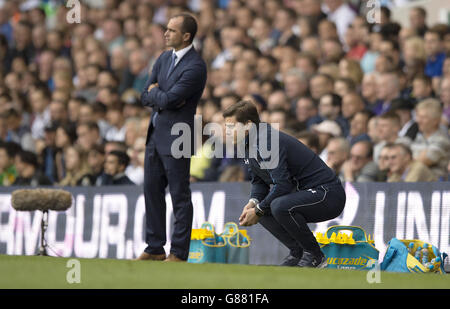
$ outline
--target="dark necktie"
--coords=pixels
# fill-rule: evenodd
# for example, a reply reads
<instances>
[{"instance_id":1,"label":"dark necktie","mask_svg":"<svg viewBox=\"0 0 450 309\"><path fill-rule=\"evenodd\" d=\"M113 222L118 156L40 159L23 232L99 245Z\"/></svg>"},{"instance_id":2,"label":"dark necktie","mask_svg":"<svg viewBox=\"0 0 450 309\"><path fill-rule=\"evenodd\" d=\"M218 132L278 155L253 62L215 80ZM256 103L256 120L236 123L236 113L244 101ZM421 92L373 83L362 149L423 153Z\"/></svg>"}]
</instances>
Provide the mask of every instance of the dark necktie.
<instances>
[{"instance_id":1,"label":"dark necktie","mask_svg":"<svg viewBox=\"0 0 450 309\"><path fill-rule=\"evenodd\" d=\"M174 69L177 57L177 56L174 52L172 55L172 59L170 60L172 60L167 74L167 79L173 70Z\"/></svg>"}]
</instances>

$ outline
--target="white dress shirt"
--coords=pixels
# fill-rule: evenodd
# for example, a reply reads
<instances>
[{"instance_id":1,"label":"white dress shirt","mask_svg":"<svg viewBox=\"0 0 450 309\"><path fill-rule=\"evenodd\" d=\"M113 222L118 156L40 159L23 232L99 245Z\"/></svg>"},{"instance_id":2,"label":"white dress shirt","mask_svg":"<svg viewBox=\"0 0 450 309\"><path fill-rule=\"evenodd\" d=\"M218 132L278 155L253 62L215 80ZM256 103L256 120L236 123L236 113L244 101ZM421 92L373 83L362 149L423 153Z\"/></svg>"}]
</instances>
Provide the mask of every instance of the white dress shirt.
<instances>
[{"instance_id":1,"label":"white dress shirt","mask_svg":"<svg viewBox=\"0 0 450 309\"><path fill-rule=\"evenodd\" d=\"M177 65L182 58L183 57L184 57L193 46L193 44L190 44L190 45L180 50L176 51L173 48L173 53L177 56L174 67Z\"/></svg>"}]
</instances>

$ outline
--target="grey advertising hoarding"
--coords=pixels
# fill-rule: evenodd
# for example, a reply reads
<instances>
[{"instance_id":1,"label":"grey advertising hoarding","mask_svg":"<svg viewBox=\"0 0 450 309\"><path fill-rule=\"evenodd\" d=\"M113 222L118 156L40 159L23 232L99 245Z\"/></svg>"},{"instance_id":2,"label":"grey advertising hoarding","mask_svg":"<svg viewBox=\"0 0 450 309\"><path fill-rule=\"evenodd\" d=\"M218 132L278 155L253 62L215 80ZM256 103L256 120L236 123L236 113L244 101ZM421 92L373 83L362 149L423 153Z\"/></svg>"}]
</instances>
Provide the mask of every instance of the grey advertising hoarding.
<instances>
[{"instance_id":1,"label":"grey advertising hoarding","mask_svg":"<svg viewBox=\"0 0 450 309\"><path fill-rule=\"evenodd\" d=\"M343 213L335 219L317 224L310 224L312 231L323 232L332 225L354 225L363 227L375 241L375 246L380 252L380 259L384 254L388 241L394 237L401 239L418 239L432 243L444 252L450 253L450 183L446 182L436 183L346 183L347 202ZM122 186L118 187L82 187L67 188L74 197L73 206L65 212L50 212L47 239L50 255L69 257L132 259L141 253L146 245L144 241L145 221L145 206L142 188L135 186ZM249 183L200 183L191 185L194 210L193 228L199 228L203 222L208 221L214 224L218 233L222 232L224 223L231 221L237 222L243 206L248 202L250 187ZM16 212L11 206L11 194L14 188L2 187L0 191L0 254L19 255L35 255L39 246L41 212ZM246 228L252 240L250 255L250 264L278 264L289 252L266 231L259 225ZM168 253L170 246L170 239L173 217L170 195L167 193L167 235L169 240L166 249ZM446 270L449 270L450 266L447 260Z\"/></svg>"}]
</instances>

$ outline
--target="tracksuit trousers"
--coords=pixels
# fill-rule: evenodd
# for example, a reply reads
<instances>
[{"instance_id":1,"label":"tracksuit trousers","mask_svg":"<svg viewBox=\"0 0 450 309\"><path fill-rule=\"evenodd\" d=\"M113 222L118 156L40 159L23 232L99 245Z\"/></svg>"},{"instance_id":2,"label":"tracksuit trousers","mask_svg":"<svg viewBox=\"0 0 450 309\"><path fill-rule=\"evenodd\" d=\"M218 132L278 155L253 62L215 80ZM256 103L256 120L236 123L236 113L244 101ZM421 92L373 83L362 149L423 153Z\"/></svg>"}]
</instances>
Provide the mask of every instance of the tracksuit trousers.
<instances>
[{"instance_id":1,"label":"tracksuit trousers","mask_svg":"<svg viewBox=\"0 0 450 309\"><path fill-rule=\"evenodd\" d=\"M290 249L290 254L301 259L304 249L316 256L322 255L318 244L307 223L315 223L330 220L340 215L344 208L346 199L345 191L339 179L334 182L305 190L300 190L274 199L270 205L271 213L267 214L260 218L259 223L288 248Z\"/></svg>"}]
</instances>

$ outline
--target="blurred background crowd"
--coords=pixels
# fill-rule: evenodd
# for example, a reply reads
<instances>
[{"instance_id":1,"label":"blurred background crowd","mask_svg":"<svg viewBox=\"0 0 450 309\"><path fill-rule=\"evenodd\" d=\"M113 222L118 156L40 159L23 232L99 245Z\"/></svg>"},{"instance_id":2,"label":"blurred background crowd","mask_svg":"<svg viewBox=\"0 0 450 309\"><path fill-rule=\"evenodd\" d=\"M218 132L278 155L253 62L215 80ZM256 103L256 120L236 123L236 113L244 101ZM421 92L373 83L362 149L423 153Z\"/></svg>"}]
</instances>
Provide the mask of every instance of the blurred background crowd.
<instances>
[{"instance_id":1,"label":"blurred background crowd","mask_svg":"<svg viewBox=\"0 0 450 309\"><path fill-rule=\"evenodd\" d=\"M392 19L390 9L402 1L383 1L375 24L368 18L371 8L366 0L174 0L106 0L74 1L80 8L80 23L69 23L67 18L75 12L61 0L0 1L0 185L32 185L87 186L125 184L142 185L146 135L151 111L140 104L140 95L155 61L165 49L164 34L169 17L180 12L190 12L197 18L199 27L194 44L208 65L208 82L197 111L204 125L212 122L223 124L222 110L243 99L255 102L263 121L276 124L283 131L299 139L314 151L345 181L357 182L448 181L450 168L450 25L427 22L427 9L419 6L410 10L408 27ZM248 175L243 161L232 157L210 158L214 138L204 135L203 144L191 162L191 181L247 181Z\"/></svg>"}]
</instances>

